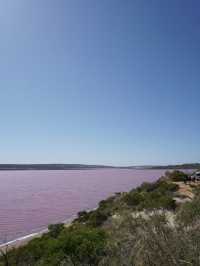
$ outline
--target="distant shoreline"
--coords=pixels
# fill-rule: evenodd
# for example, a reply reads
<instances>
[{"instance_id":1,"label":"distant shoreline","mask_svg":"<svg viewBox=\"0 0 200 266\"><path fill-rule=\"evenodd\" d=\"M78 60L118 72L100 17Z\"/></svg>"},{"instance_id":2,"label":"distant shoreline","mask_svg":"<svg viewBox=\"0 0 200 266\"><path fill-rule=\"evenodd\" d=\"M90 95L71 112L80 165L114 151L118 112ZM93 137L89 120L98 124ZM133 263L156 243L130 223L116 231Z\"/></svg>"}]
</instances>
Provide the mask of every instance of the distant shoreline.
<instances>
[{"instance_id":1,"label":"distant shoreline","mask_svg":"<svg viewBox=\"0 0 200 266\"><path fill-rule=\"evenodd\" d=\"M35 170L39 171L46 170L50 171L53 170L87 170L108 169L123 169L146 170L150 170L150 169L154 170L167 169L165 170L186 169L196 169L200 168L200 163L192 163L190 164L169 165L151 165L131 166L120 166L100 165L96 165L76 164L0 164L0 171L16 171L18 170L23 171L27 170L28 171Z\"/></svg>"},{"instance_id":2,"label":"distant shoreline","mask_svg":"<svg viewBox=\"0 0 200 266\"><path fill-rule=\"evenodd\" d=\"M117 167L112 166L96 165L92 165L74 164L0 164L0 171L11 171L22 170L20 171L27 170L79 170L106 169L112 169Z\"/></svg>"}]
</instances>

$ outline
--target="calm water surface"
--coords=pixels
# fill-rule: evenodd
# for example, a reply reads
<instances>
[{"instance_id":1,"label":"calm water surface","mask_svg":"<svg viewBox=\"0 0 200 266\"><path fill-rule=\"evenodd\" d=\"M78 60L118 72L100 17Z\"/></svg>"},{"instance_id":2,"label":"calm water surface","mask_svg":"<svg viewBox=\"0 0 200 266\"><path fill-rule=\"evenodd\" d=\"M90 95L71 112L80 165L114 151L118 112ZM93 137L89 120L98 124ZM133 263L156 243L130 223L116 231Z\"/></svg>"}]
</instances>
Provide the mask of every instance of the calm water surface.
<instances>
[{"instance_id":1,"label":"calm water surface","mask_svg":"<svg viewBox=\"0 0 200 266\"><path fill-rule=\"evenodd\" d=\"M0 171L0 244L31 233L39 231L45 228L51 223L61 222L74 216L81 210L95 208L100 200L104 199L116 192L123 191L127 191L145 181L153 181L160 177L164 172L164 170L138 170L116 169L99 169L95 170L78 170L56 171Z\"/></svg>"}]
</instances>

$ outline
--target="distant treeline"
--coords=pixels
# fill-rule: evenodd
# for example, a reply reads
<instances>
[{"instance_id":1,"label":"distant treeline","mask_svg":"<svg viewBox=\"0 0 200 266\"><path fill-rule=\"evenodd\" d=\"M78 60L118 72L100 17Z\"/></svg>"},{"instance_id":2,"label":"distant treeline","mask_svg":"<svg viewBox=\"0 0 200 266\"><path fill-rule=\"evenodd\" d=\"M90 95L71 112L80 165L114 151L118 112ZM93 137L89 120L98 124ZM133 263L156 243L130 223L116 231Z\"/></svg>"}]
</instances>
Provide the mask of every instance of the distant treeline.
<instances>
[{"instance_id":1,"label":"distant treeline","mask_svg":"<svg viewBox=\"0 0 200 266\"><path fill-rule=\"evenodd\" d=\"M159 166L153 166L150 168L157 169L174 169L172 170L181 169L200 169L200 163L193 163L189 164L185 164L175 165Z\"/></svg>"},{"instance_id":2,"label":"distant treeline","mask_svg":"<svg viewBox=\"0 0 200 266\"><path fill-rule=\"evenodd\" d=\"M156 166L152 165L146 166L128 166L122 167L118 166L98 165L75 164L0 164L0 171L3 170L86 170L90 169L107 168L131 169L170 169L174 170L179 169L200 169L200 163L192 163L194 164L190 164L170 165Z\"/></svg>"},{"instance_id":3,"label":"distant treeline","mask_svg":"<svg viewBox=\"0 0 200 266\"><path fill-rule=\"evenodd\" d=\"M131 166L119 167L122 169L136 169L140 170L145 169L159 169L174 170L195 169L200 169L200 163L192 163L188 164L184 164L168 165L149 165L135 166Z\"/></svg>"},{"instance_id":4,"label":"distant treeline","mask_svg":"<svg viewBox=\"0 0 200 266\"><path fill-rule=\"evenodd\" d=\"M112 168L111 166L97 165L93 165L75 164L0 164L0 170L81 170L88 169L107 168Z\"/></svg>"}]
</instances>

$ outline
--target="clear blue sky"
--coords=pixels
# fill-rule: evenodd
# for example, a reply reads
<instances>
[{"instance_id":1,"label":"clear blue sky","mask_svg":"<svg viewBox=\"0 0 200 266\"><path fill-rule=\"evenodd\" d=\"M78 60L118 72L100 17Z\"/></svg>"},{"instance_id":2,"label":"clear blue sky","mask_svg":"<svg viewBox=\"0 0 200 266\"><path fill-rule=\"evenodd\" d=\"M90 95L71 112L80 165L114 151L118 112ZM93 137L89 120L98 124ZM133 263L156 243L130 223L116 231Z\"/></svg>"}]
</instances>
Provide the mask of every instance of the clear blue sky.
<instances>
[{"instance_id":1,"label":"clear blue sky","mask_svg":"<svg viewBox=\"0 0 200 266\"><path fill-rule=\"evenodd\" d=\"M126 0L56 0L0 0L0 163L91 163L120 165L139 164L160 164L190 162L197 162L200 158L200 35L200 1L173 0L163 1Z\"/></svg>"}]
</instances>

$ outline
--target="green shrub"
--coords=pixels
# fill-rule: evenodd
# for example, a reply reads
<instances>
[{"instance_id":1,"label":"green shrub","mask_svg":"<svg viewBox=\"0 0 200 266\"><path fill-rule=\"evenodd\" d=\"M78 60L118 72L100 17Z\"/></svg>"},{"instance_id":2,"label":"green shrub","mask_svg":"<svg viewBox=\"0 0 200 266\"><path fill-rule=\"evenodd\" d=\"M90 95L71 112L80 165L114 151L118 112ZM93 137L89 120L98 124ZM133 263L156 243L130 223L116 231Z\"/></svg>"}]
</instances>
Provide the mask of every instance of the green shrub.
<instances>
[{"instance_id":1,"label":"green shrub","mask_svg":"<svg viewBox=\"0 0 200 266\"><path fill-rule=\"evenodd\" d=\"M137 191L142 192L142 191L151 192L157 189L159 185L158 182L148 183L150 182L146 182L142 183L142 184L138 189L137 187Z\"/></svg>"},{"instance_id":2,"label":"green shrub","mask_svg":"<svg viewBox=\"0 0 200 266\"><path fill-rule=\"evenodd\" d=\"M164 195L158 192L151 192L153 193L149 193L144 196L144 201L142 202L141 203L138 208L141 210L144 209L151 209L149 210L158 209L163 209L174 210L176 206L175 202L172 197L168 196L169 195Z\"/></svg>"},{"instance_id":3,"label":"green shrub","mask_svg":"<svg viewBox=\"0 0 200 266\"><path fill-rule=\"evenodd\" d=\"M142 202L144 201L144 197L143 197L142 193L135 191L136 192L131 192L127 193L124 197L125 202L130 206L137 206Z\"/></svg>"},{"instance_id":4,"label":"green shrub","mask_svg":"<svg viewBox=\"0 0 200 266\"><path fill-rule=\"evenodd\" d=\"M63 250L63 253L70 257L72 262L76 265L98 265L98 264L102 257L105 253L106 237L106 235L104 231L100 229L93 229L85 227L76 228L76 230L69 230L63 231L60 237L59 238L59 248Z\"/></svg>"},{"instance_id":5,"label":"green shrub","mask_svg":"<svg viewBox=\"0 0 200 266\"><path fill-rule=\"evenodd\" d=\"M78 217L80 218L86 216L88 214L87 211L81 211L79 212L78 213Z\"/></svg>"},{"instance_id":6,"label":"green shrub","mask_svg":"<svg viewBox=\"0 0 200 266\"><path fill-rule=\"evenodd\" d=\"M146 183L146 182L141 185L138 189L138 191L144 191L148 192L159 191L164 193L167 192L167 193L169 192L173 192L177 190L178 189L178 185L168 182L164 180L159 180L153 183Z\"/></svg>"},{"instance_id":7,"label":"green shrub","mask_svg":"<svg viewBox=\"0 0 200 266\"><path fill-rule=\"evenodd\" d=\"M78 217L73 221L77 223L81 223L94 227L98 227L102 225L108 218L111 214L111 207L107 207L107 203L103 201L100 203L100 207L98 209L94 210L88 212L84 211L78 213Z\"/></svg>"},{"instance_id":8,"label":"green shrub","mask_svg":"<svg viewBox=\"0 0 200 266\"><path fill-rule=\"evenodd\" d=\"M185 173L181 171L176 170L172 172L167 172L166 175L171 181L178 182L182 182L180 181L184 182L188 180L189 178L189 176Z\"/></svg>"},{"instance_id":9,"label":"green shrub","mask_svg":"<svg viewBox=\"0 0 200 266\"><path fill-rule=\"evenodd\" d=\"M114 201L116 197L116 195L114 196L112 196L108 198L105 200L100 201L99 203L99 207L103 209L112 207Z\"/></svg>"},{"instance_id":10,"label":"green shrub","mask_svg":"<svg viewBox=\"0 0 200 266\"><path fill-rule=\"evenodd\" d=\"M162 180L159 180L153 183L143 183L138 189L134 190L133 190L125 195L124 198L125 202L130 206L134 207L139 210L146 209L164 208L167 209L175 209L175 202L172 197L174 192L178 189L178 185Z\"/></svg>"},{"instance_id":11,"label":"green shrub","mask_svg":"<svg viewBox=\"0 0 200 266\"><path fill-rule=\"evenodd\" d=\"M178 185L176 184L164 181L160 181L158 185L157 190L158 191L162 193L168 194L172 192L174 192L178 190Z\"/></svg>"},{"instance_id":12,"label":"green shrub","mask_svg":"<svg viewBox=\"0 0 200 266\"><path fill-rule=\"evenodd\" d=\"M73 221L77 222L84 223L88 221L89 217L89 212L85 211L80 211L82 212L78 212L78 217Z\"/></svg>"},{"instance_id":13,"label":"green shrub","mask_svg":"<svg viewBox=\"0 0 200 266\"><path fill-rule=\"evenodd\" d=\"M88 220L88 225L92 226L93 227L98 227L102 225L108 218L110 214L111 213L106 213L102 211L97 209L97 210L91 212Z\"/></svg>"},{"instance_id":14,"label":"green shrub","mask_svg":"<svg viewBox=\"0 0 200 266\"><path fill-rule=\"evenodd\" d=\"M64 228L64 224L62 223L58 223L60 224L51 224L48 226L49 234L50 236L56 238Z\"/></svg>"}]
</instances>

